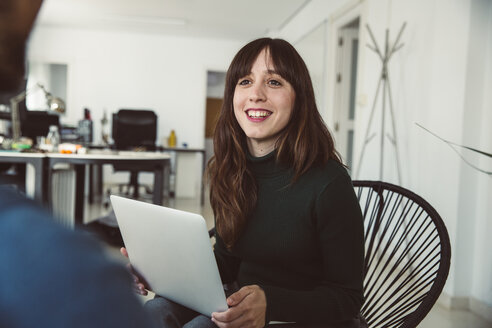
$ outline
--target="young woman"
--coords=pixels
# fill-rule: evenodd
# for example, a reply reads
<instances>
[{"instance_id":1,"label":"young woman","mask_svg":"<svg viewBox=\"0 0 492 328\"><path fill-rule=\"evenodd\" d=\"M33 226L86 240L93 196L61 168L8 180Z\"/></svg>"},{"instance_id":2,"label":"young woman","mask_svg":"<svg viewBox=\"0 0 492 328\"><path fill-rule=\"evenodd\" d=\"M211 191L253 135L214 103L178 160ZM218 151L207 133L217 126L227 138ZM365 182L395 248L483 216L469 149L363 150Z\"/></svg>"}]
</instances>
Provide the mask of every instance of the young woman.
<instances>
[{"instance_id":1,"label":"young woman","mask_svg":"<svg viewBox=\"0 0 492 328\"><path fill-rule=\"evenodd\" d=\"M363 222L361 212L349 177L334 146L334 142L317 109L311 80L305 64L297 52L288 42L278 39L262 38L249 43L240 50L233 60L227 73L223 107L216 127L214 139L215 155L209 164L210 197L215 216L216 230L215 254L223 284L236 282L240 289L227 299L229 309L221 313L213 313L211 318L199 315L162 298L153 299L147 305L164 327L169 322L175 322L175 327L263 327L271 321L291 322L287 327L359 327L359 313L363 300Z\"/></svg>"}]
</instances>

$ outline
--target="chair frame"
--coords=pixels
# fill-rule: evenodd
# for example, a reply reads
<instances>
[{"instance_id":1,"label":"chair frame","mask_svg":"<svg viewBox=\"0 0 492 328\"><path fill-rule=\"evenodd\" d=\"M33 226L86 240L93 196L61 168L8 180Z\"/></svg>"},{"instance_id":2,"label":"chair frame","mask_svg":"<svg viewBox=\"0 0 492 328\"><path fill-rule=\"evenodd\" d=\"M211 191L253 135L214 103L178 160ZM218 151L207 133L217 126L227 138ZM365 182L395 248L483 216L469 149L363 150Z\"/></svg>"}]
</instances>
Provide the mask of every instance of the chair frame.
<instances>
[{"instance_id":1,"label":"chair frame","mask_svg":"<svg viewBox=\"0 0 492 328\"><path fill-rule=\"evenodd\" d=\"M405 305L407 308L417 306L412 312L405 314L402 318L397 317L406 309L394 310L385 318L391 318L389 322L383 323L374 317L371 307L376 300L372 299L365 303L361 311L368 322L369 327L402 327L406 328L415 327L422 321L432 308L441 293L446 281L450 267L451 249L448 233L444 223L442 219L435 209L424 199L410 190L392 184L379 181L360 181L354 180L353 185L356 191L357 196L360 202L364 188L368 188L379 196L377 211L374 207L369 213L369 202L360 205L364 216L366 252L364 271L365 276L364 285L364 295L369 292L368 285L371 278L366 276L376 255L375 251L376 242L380 239L384 223L381 219L387 209L385 209L385 199L383 194L386 190L386 196L390 193L394 193L397 197L404 197L417 206L427 213L427 218L431 219L439 238L440 253L439 266L436 274L432 281L424 283L432 284L429 289L423 296L419 296L417 300ZM391 211L395 211L394 204ZM411 265L405 269L412 269ZM379 266L380 259L376 262ZM422 288L419 284L416 288ZM411 294L413 290L405 295ZM400 199L399 206L402 204ZM393 194L389 195L393 198ZM404 229L408 229L405 225ZM417 273L420 273L420 268Z\"/></svg>"}]
</instances>

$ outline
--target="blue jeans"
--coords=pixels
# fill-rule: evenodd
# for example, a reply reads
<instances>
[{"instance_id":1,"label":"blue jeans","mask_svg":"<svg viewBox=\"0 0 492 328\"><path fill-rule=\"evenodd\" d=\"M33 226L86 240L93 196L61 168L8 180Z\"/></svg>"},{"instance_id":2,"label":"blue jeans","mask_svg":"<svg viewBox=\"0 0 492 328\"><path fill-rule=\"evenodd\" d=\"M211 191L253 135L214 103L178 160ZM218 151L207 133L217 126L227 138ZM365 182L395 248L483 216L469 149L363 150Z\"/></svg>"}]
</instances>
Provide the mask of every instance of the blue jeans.
<instances>
[{"instance_id":1,"label":"blue jeans","mask_svg":"<svg viewBox=\"0 0 492 328\"><path fill-rule=\"evenodd\" d=\"M157 325L157 327L168 328L218 328L211 320L211 318L176 303L160 296L156 296L155 298L145 303L144 308L150 315Z\"/></svg>"},{"instance_id":2,"label":"blue jeans","mask_svg":"<svg viewBox=\"0 0 492 328\"><path fill-rule=\"evenodd\" d=\"M159 296L157 296L145 304L145 308L157 325L157 327L168 328L217 328L210 318L186 307ZM275 328L367 328L367 324L363 318L361 317L337 324L294 324L267 325L266 327Z\"/></svg>"}]
</instances>

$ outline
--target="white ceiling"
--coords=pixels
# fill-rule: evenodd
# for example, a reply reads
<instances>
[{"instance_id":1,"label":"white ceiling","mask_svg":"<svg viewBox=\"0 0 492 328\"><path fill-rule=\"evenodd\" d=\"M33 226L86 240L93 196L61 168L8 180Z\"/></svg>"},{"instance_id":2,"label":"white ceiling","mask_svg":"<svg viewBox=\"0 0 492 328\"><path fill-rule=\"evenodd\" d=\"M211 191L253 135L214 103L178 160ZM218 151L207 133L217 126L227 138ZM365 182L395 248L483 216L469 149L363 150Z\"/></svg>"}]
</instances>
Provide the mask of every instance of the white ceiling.
<instances>
[{"instance_id":1,"label":"white ceiling","mask_svg":"<svg viewBox=\"0 0 492 328\"><path fill-rule=\"evenodd\" d=\"M251 39L263 36L272 31L278 30L285 24L303 7L311 0L249 0L245 1L231 0L45 0L38 18L38 23L43 26L69 27L157 33L169 35L201 37L244 39Z\"/></svg>"}]
</instances>

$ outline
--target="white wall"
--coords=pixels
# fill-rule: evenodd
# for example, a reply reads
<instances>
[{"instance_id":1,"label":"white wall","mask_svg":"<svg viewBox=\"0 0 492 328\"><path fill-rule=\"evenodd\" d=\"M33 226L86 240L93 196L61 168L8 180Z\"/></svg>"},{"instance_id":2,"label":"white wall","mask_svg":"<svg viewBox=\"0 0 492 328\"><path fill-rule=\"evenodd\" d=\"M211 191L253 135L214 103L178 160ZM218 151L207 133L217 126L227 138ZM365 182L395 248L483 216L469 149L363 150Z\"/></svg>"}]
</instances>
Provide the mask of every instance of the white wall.
<instances>
[{"instance_id":1,"label":"white wall","mask_svg":"<svg viewBox=\"0 0 492 328\"><path fill-rule=\"evenodd\" d=\"M322 22L312 30L294 45L299 53L303 58L309 71L313 84L314 91L318 108L324 108L323 101L324 100L323 93L325 86L324 80L325 76L324 66L325 68L325 45L323 41L326 37L326 26L325 22Z\"/></svg>"},{"instance_id":2,"label":"white wall","mask_svg":"<svg viewBox=\"0 0 492 328\"><path fill-rule=\"evenodd\" d=\"M469 124L463 128L466 143L484 151L492 152L492 60L492 2L486 0L472 1L471 14L472 25L470 31L470 41L468 58L469 74L467 78L467 98L465 112L465 121ZM471 240L473 257L471 261L472 269L472 280L469 275L462 278L471 281L472 297L485 302L490 306L492 305L492 258L488 250L492 249L492 239L490 235L492 228L492 180L462 164L462 177L469 176L469 185L467 189L471 192L470 197L464 197L467 190L460 188L462 194L460 208L463 212L465 223L468 218L474 220L474 225L467 231L469 235L466 240ZM482 156L474 156L467 151L467 157L480 168L492 172L492 160ZM492 313L488 317L492 322ZM475 215L469 216L468 212Z\"/></svg>"},{"instance_id":3,"label":"white wall","mask_svg":"<svg viewBox=\"0 0 492 328\"><path fill-rule=\"evenodd\" d=\"M29 57L33 62L68 63L67 114L61 119L65 123L75 123L82 118L84 107L88 107L91 111L95 126L94 133L96 141L100 140L100 122L105 108L110 113L122 108L146 108L155 110L158 115L158 144L162 144L173 128L176 132L179 146L185 141L190 148L204 148L205 111L207 78L207 70L225 71L236 52L244 42L237 40L227 40L196 38L181 38L152 34L124 33L88 30L58 29L38 26L31 37L29 48ZM178 179L177 196L192 197L196 195L196 185L199 185L200 177L195 174L190 174ZM192 160L200 166L201 158L191 159L186 156L178 162L187 167L186 160Z\"/></svg>"},{"instance_id":4,"label":"white wall","mask_svg":"<svg viewBox=\"0 0 492 328\"><path fill-rule=\"evenodd\" d=\"M455 297L469 297L490 308L492 304L492 256L487 254L492 245L489 237L492 219L490 200L492 193L490 177L469 168L449 147L414 124L416 122L445 138L490 152L492 148L490 125L492 121L492 81L492 2L485 0L399 0L333 1L312 0L291 22L275 35L296 42L325 19L328 23L327 44L332 44L330 28L341 14L359 5L362 13L357 92L359 101L356 113L356 126L354 159L357 163L362 146L380 73L381 63L376 54L364 47L370 40L364 23L369 24L380 47L384 47L385 28L390 27L390 42L394 41L403 23L408 22L402 38L404 45L391 59L389 67L402 172L402 185L420 194L431 203L442 216L449 231L453 250L452 267L444 292ZM379 179L379 135L367 145L359 179ZM383 180L398 184L395 155L390 144L386 142ZM473 162L491 171L491 161L468 153L463 153ZM381 102L379 102L370 132L380 133ZM329 126L332 113L326 111L329 107L327 102L320 110ZM333 98L332 90L327 89L328 102ZM391 132L388 115L386 132ZM331 66L324 69L329 75Z\"/></svg>"}]
</instances>

